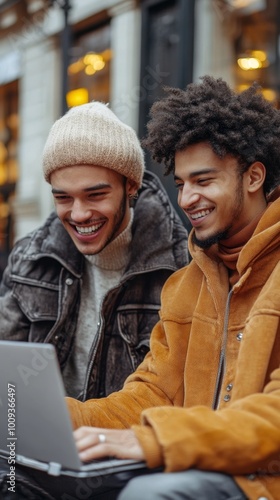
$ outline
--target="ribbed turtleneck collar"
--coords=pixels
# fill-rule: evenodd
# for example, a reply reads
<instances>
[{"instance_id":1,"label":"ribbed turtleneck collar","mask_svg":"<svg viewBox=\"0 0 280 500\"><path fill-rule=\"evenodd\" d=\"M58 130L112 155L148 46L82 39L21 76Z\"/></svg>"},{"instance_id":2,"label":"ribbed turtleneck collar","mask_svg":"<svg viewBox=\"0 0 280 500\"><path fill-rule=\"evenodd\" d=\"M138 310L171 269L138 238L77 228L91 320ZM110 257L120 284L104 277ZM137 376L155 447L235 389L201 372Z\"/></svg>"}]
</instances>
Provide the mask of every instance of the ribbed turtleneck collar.
<instances>
[{"instance_id":1,"label":"ribbed turtleneck collar","mask_svg":"<svg viewBox=\"0 0 280 500\"><path fill-rule=\"evenodd\" d=\"M132 208L130 210L130 219L128 224L124 230L99 253L94 255L86 255L85 257L91 264L96 266L102 269L113 270L117 270L124 269L129 261L130 255L130 244L132 240L132 225L134 212Z\"/></svg>"},{"instance_id":2,"label":"ribbed turtleneck collar","mask_svg":"<svg viewBox=\"0 0 280 500\"><path fill-rule=\"evenodd\" d=\"M259 214L245 227L237 233L231 238L225 241L225 243L220 242L215 253L223 262L225 266L229 269L230 283L232 285L237 282L238 278L238 274L236 268L237 261L239 256L240 252L245 244L246 244L253 234L264 212Z\"/></svg>"}]
</instances>

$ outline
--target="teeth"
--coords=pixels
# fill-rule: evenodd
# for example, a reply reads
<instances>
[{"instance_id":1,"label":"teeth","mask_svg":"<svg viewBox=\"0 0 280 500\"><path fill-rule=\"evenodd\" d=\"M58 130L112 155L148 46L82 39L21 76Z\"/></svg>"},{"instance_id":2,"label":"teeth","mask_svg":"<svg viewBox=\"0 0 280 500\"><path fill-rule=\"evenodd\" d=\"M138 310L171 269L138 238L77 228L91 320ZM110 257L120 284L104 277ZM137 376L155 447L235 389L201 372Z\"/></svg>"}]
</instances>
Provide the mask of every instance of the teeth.
<instances>
[{"instance_id":1,"label":"teeth","mask_svg":"<svg viewBox=\"0 0 280 500\"><path fill-rule=\"evenodd\" d=\"M102 225L102 222L101 224L97 224L89 227L80 227L76 226L76 230L80 235L91 234L97 231Z\"/></svg>"},{"instance_id":2,"label":"teeth","mask_svg":"<svg viewBox=\"0 0 280 500\"><path fill-rule=\"evenodd\" d=\"M207 215L211 213L212 210L202 210L202 211L197 213L190 216L192 218L190 219L196 220Z\"/></svg>"}]
</instances>

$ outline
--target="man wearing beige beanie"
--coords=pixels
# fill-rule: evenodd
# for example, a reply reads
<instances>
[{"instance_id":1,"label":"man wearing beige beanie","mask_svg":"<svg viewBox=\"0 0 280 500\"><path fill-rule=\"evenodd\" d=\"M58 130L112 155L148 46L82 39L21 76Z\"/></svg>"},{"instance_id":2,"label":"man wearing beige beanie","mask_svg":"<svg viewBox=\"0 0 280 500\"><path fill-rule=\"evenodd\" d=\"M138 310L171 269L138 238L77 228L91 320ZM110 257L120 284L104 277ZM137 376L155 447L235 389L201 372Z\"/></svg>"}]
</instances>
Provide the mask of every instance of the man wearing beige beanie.
<instances>
[{"instance_id":1,"label":"man wearing beige beanie","mask_svg":"<svg viewBox=\"0 0 280 500\"><path fill-rule=\"evenodd\" d=\"M67 395L82 400L106 395L121 388L125 379L139 364L148 350L150 333L158 318L161 289L168 276L187 262L187 233L174 210L164 189L155 175L145 170L143 152L134 130L120 121L107 105L99 102L93 102L72 109L54 123L47 139L43 153L43 170L46 181L50 183L56 209L43 225L16 243L11 255L0 286L0 339L53 343L56 347Z\"/></svg>"}]
</instances>

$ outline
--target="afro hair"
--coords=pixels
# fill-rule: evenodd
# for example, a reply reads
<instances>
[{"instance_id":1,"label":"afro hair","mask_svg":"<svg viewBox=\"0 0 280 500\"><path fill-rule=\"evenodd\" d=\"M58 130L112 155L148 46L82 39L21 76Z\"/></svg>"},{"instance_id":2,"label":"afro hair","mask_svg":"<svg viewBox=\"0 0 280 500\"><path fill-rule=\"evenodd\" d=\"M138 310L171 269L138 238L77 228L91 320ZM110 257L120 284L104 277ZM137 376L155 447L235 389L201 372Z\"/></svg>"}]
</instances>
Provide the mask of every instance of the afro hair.
<instances>
[{"instance_id":1,"label":"afro hair","mask_svg":"<svg viewBox=\"0 0 280 500\"><path fill-rule=\"evenodd\" d=\"M280 161L280 111L265 99L260 91L260 86L256 83L241 93L234 92L222 78L216 79L208 75L201 78L202 82L189 84L185 90L173 88L165 88L166 96L152 105L150 112L150 120L147 125L147 137L141 142L150 152L154 160L165 165L165 173L174 172L176 151L183 150L189 145L201 142L208 142L216 154L221 158L229 154L237 158L241 173L247 170L252 163L256 161L262 162L266 169L266 178L264 184L264 192L268 193L279 183Z\"/></svg>"}]
</instances>

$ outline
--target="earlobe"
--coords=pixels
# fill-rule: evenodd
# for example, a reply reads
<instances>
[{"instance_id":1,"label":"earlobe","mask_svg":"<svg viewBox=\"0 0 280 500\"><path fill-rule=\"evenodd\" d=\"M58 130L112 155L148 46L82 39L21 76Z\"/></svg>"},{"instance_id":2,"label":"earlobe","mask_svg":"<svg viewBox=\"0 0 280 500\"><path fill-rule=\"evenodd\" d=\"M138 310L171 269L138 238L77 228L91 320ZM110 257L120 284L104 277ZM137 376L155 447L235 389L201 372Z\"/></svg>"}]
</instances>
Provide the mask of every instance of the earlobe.
<instances>
[{"instance_id":1,"label":"earlobe","mask_svg":"<svg viewBox=\"0 0 280 500\"><path fill-rule=\"evenodd\" d=\"M127 181L127 194L130 199L134 198L136 199L138 197L137 186L135 182L129 179Z\"/></svg>"},{"instance_id":2,"label":"earlobe","mask_svg":"<svg viewBox=\"0 0 280 500\"><path fill-rule=\"evenodd\" d=\"M262 188L266 175L266 169L263 163L257 161L251 164L247 172L248 176L248 191L252 193L257 191Z\"/></svg>"},{"instance_id":3,"label":"earlobe","mask_svg":"<svg viewBox=\"0 0 280 500\"><path fill-rule=\"evenodd\" d=\"M138 193L136 192L137 193L132 194L134 193L129 193L128 196L129 199L137 199L138 197Z\"/></svg>"}]
</instances>

